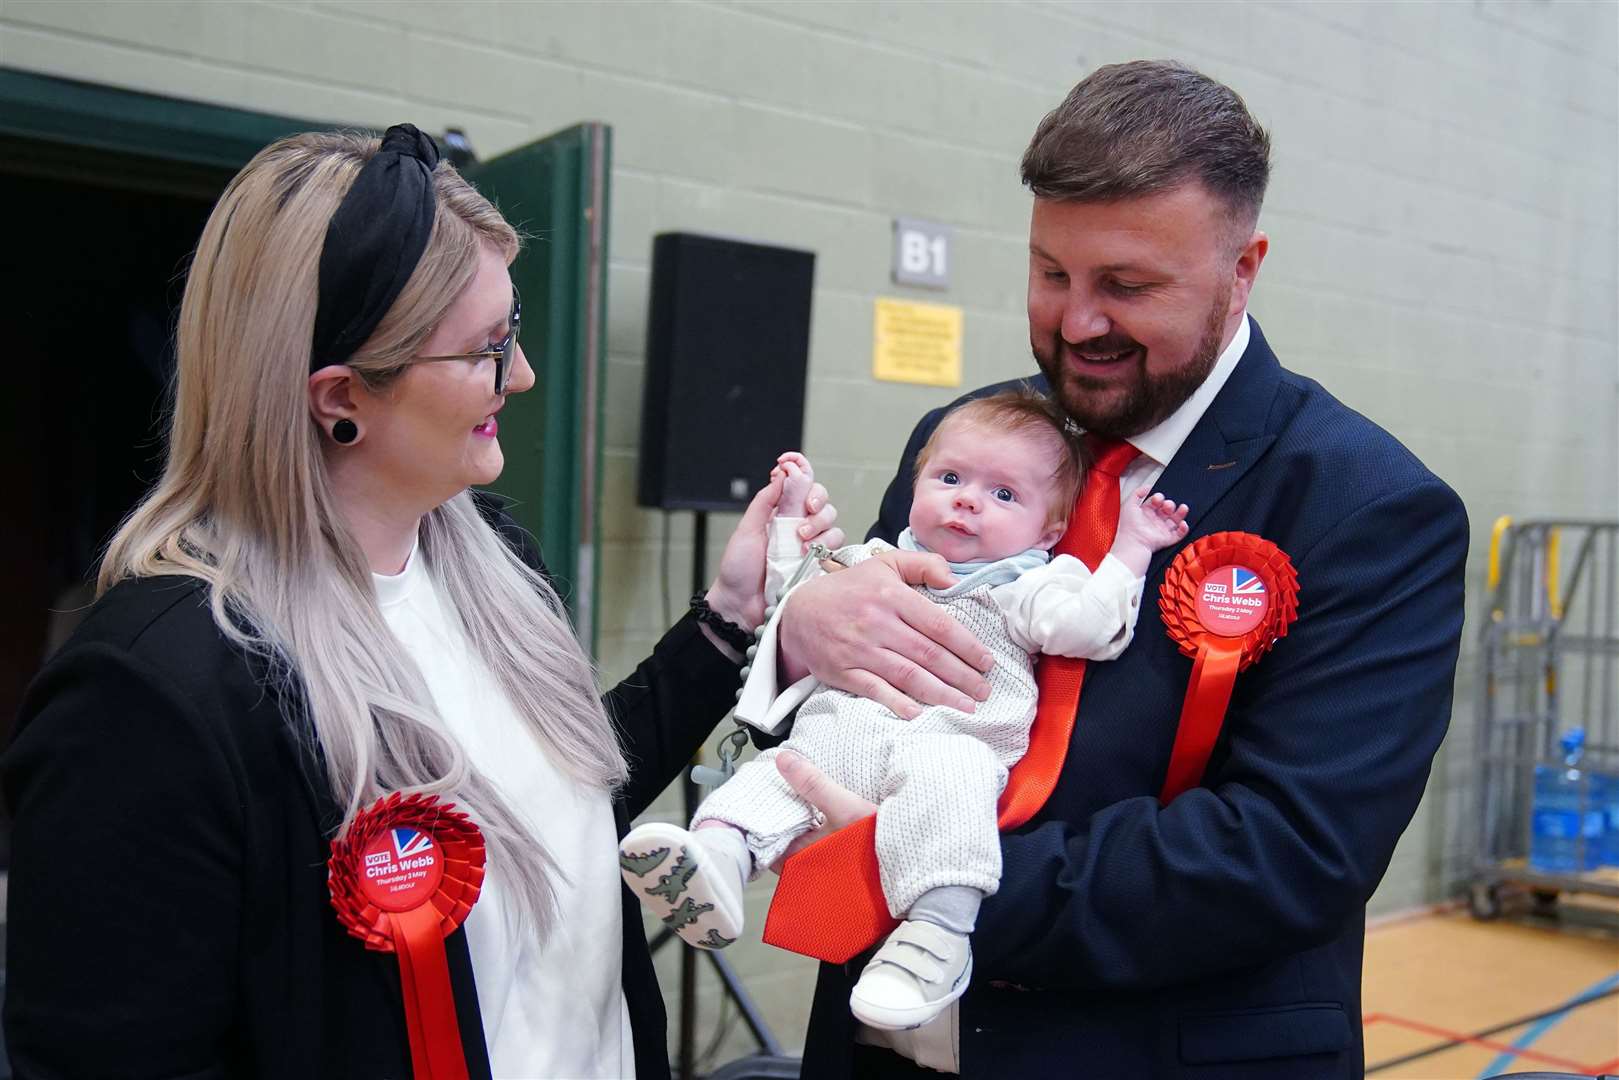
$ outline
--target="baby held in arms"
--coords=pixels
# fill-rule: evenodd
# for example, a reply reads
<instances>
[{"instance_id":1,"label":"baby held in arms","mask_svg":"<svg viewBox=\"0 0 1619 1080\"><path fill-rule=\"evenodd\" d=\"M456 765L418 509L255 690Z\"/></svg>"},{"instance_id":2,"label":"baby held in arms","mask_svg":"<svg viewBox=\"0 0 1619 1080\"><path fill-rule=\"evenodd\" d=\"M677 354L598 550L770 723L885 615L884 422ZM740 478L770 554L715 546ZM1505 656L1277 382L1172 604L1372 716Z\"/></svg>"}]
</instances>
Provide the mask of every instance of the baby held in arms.
<instances>
[{"instance_id":1,"label":"baby held in arms","mask_svg":"<svg viewBox=\"0 0 1619 1080\"><path fill-rule=\"evenodd\" d=\"M908 722L874 701L821 685L803 701L787 741L745 764L699 806L689 831L660 822L631 830L619 847L624 878L645 906L694 947L723 949L743 930L743 883L780 859L794 839L817 826L816 813L781 777L773 760L782 748L799 752L848 789L877 804L876 845L882 889L893 917L903 920L868 963L851 996L851 1010L867 1025L892 1030L920 1027L962 994L971 976L970 936L982 900L997 890L1001 868L996 806L1010 769L1026 752L1038 700L1031 655L1041 653L1104 661L1119 656L1131 640L1151 555L1186 536L1186 508L1142 489L1122 500L1115 542L1094 573L1073 556L1048 554L1062 535L1084 479L1083 446L1056 405L1031 391L1011 391L965 403L944 418L919 456L908 528L898 537L898 547L942 555L959 581L945 590L921 589L974 633L996 657L989 697L972 713L932 706ZM809 462L793 455L781 466L787 475L779 514L799 515L811 481ZM835 561L852 566L886 548L881 540L838 550ZM778 518L771 528L786 536L797 522Z\"/></svg>"}]
</instances>

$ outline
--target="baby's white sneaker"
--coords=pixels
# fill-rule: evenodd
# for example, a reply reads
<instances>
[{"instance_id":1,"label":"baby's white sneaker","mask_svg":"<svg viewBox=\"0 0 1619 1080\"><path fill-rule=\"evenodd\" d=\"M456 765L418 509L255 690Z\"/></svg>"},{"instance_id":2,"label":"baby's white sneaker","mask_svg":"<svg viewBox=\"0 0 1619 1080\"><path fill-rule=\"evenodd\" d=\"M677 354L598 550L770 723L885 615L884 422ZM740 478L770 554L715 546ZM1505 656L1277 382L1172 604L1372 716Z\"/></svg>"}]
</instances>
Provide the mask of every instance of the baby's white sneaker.
<instances>
[{"instance_id":1,"label":"baby's white sneaker","mask_svg":"<svg viewBox=\"0 0 1619 1080\"><path fill-rule=\"evenodd\" d=\"M725 948L740 936L743 926L742 888L746 871L724 849L724 843L705 844L699 831L689 831L670 824L653 822L636 827L619 844L621 875L643 906L692 947L707 949Z\"/></svg>"},{"instance_id":2,"label":"baby's white sneaker","mask_svg":"<svg viewBox=\"0 0 1619 1080\"><path fill-rule=\"evenodd\" d=\"M973 969L969 938L924 920L906 920L892 933L865 968L851 993L850 1006L854 1016L869 1026L885 1030L906 1030L919 1027L934 1019L966 990Z\"/></svg>"}]
</instances>

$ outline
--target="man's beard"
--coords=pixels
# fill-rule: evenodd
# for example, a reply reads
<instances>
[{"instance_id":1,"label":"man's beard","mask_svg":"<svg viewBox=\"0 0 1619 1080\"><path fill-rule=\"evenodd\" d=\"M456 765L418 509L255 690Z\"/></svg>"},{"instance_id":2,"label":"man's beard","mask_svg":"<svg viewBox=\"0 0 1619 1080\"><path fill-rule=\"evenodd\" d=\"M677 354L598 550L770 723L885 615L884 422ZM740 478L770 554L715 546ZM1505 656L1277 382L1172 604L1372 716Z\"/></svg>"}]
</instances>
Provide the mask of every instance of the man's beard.
<instances>
[{"instance_id":1,"label":"man's beard","mask_svg":"<svg viewBox=\"0 0 1619 1080\"><path fill-rule=\"evenodd\" d=\"M1155 427L1182 405L1205 380L1219 358L1230 292L1227 288L1210 309L1202 337L1188 362L1176 369L1152 377L1146 372L1147 350L1125 335L1110 335L1079 343L1072 351L1105 354L1137 349L1132 380L1121 389L1119 379L1100 379L1066 370L1063 358L1068 350L1057 332L1045 354L1034 345L1035 358L1063 409L1083 430L1117 438L1131 437Z\"/></svg>"}]
</instances>

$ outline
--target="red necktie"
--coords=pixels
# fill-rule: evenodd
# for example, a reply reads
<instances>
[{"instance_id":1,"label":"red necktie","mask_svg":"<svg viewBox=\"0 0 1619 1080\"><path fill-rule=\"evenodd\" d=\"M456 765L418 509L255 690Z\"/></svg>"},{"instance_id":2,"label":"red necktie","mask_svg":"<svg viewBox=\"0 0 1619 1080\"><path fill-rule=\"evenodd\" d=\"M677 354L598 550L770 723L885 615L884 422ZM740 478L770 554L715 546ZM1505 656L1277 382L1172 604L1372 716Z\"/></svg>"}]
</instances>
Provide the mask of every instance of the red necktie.
<instances>
[{"instance_id":1,"label":"red necktie","mask_svg":"<svg viewBox=\"0 0 1619 1080\"><path fill-rule=\"evenodd\" d=\"M762 936L769 944L828 962L843 963L876 944L896 926L882 891L874 843L876 819L875 814L842 829L800 851L784 863ZM1086 664L1083 659L1043 656L1035 664L1039 701L1027 753L1013 768L999 802L998 825L1002 832L1019 827L1037 812L1054 789L1072 735ZM1053 556L1068 553L1095 570L1111 546L1117 530L1120 499L1120 475L1139 452L1126 442L1086 436L1094 461L1063 537L1053 549Z\"/></svg>"}]
</instances>

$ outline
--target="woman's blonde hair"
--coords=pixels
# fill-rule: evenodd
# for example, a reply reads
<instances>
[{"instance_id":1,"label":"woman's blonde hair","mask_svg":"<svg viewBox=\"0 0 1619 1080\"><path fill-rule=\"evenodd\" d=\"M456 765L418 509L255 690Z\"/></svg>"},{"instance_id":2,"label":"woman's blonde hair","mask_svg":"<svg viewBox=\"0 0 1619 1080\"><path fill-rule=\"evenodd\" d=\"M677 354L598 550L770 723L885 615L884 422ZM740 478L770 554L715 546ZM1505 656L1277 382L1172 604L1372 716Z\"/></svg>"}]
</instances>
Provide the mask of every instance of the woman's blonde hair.
<instances>
[{"instance_id":1,"label":"woman's blonde hair","mask_svg":"<svg viewBox=\"0 0 1619 1080\"><path fill-rule=\"evenodd\" d=\"M112 539L100 570L98 593L126 578L189 574L208 583L214 621L226 636L263 661L296 714L286 718L302 736L315 742L346 827L357 809L388 792L432 792L467 808L483 829L491 860L541 934L551 927L560 869L531 825L475 767L437 714L422 674L383 621L366 557L339 513L307 395L320 258L329 219L380 141L355 133L308 133L284 138L259 152L227 187L204 228L186 284L177 333L177 385L163 476ZM495 678L552 761L581 784L612 790L627 778L625 759L599 697L594 673L551 586L513 554L464 491L422 518L419 549L482 666ZM446 162L433 173L437 212L427 249L396 302L347 365L375 389L396 378L473 278L480 245L490 244L512 260L519 238L497 210Z\"/></svg>"}]
</instances>

